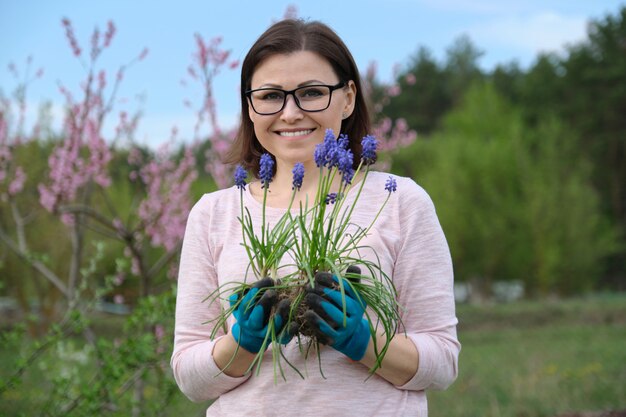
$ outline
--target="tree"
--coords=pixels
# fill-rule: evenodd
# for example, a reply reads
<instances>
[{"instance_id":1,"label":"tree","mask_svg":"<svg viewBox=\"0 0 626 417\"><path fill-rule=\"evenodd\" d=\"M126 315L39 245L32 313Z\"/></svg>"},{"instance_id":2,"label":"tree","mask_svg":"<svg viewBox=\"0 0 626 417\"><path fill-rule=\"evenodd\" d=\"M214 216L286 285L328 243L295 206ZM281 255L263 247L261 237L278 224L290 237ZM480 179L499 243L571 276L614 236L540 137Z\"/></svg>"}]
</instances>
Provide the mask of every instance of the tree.
<instances>
[{"instance_id":1,"label":"tree","mask_svg":"<svg viewBox=\"0 0 626 417\"><path fill-rule=\"evenodd\" d=\"M488 292L492 282L498 280L519 280L525 282L528 293L537 295L553 293L564 294L579 293L596 287L605 258L616 250L615 236L599 209L599 198L589 182L590 175L589 164L573 144L570 132L554 119L530 129L524 122L520 110L499 95L491 83L475 82L468 90L459 107L446 115L442 129L426 141L418 141L414 146L394 156L394 169L401 174L413 177L431 194L450 245L455 267L455 275L461 281L471 281Z\"/></svg>"},{"instance_id":2,"label":"tree","mask_svg":"<svg viewBox=\"0 0 626 417\"><path fill-rule=\"evenodd\" d=\"M446 51L447 58L445 67L446 79L446 83L453 105L458 104L463 97L466 90L474 81L481 80L484 76L478 65L478 60L484 53L476 47L467 35L460 35Z\"/></svg>"},{"instance_id":3,"label":"tree","mask_svg":"<svg viewBox=\"0 0 626 417\"><path fill-rule=\"evenodd\" d=\"M564 120L576 129L583 148L594 160L594 183L602 196L605 209L614 220L622 236L622 242L626 242L626 162L626 92L626 7L622 7L618 13L593 22L589 25L587 41L571 48L568 57L563 60L563 100L558 108ZM611 274L616 278L622 276L622 288L624 284L623 278L626 274L626 252L622 252L612 259Z\"/></svg>"}]
</instances>

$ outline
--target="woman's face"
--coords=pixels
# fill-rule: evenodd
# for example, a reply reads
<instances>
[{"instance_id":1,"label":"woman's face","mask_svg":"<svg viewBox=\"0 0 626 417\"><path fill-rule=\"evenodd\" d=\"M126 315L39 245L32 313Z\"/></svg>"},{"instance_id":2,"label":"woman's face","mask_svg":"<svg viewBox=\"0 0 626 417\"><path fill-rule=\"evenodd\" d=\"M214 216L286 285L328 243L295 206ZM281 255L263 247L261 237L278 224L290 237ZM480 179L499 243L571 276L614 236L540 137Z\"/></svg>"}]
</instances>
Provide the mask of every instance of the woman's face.
<instances>
[{"instance_id":1,"label":"woman's face","mask_svg":"<svg viewBox=\"0 0 626 417\"><path fill-rule=\"evenodd\" d=\"M255 134L261 145L276 158L278 172L291 169L296 162L301 162L310 168L314 166L313 155L315 146L323 141L326 129L332 129L337 136L340 131L342 119L349 116L354 108L356 89L353 81L339 79L329 62L318 54L308 51L299 51L294 53L273 55L262 61L254 71L251 82L251 89L272 88L291 90L308 85L335 85L342 81L349 81L346 87L337 89L332 92L330 104L327 109L317 112L306 112L297 106L292 95L287 96L285 106L280 112L270 115L258 115L248 101L249 116L254 126Z\"/></svg>"}]
</instances>

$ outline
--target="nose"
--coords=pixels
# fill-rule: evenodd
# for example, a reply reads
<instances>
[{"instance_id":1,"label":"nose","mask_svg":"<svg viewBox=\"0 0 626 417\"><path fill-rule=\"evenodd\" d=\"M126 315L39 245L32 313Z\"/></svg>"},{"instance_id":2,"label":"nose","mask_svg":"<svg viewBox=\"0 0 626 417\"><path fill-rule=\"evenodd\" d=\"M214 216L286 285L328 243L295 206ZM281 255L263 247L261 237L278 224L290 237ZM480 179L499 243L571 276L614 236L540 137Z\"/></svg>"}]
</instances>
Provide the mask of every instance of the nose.
<instances>
[{"instance_id":1,"label":"nose","mask_svg":"<svg viewBox=\"0 0 626 417\"><path fill-rule=\"evenodd\" d=\"M287 95L285 105L281 113L280 119L284 121L290 123L302 119L303 115L303 111L297 106L294 95Z\"/></svg>"}]
</instances>

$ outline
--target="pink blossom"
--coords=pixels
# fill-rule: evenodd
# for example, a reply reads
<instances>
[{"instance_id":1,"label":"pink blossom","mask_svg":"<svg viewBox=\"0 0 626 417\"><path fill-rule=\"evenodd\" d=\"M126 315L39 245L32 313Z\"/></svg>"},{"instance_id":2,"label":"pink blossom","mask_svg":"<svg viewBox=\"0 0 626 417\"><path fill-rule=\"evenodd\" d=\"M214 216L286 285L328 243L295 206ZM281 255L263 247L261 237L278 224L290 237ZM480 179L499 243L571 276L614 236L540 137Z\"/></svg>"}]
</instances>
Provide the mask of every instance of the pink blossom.
<instances>
[{"instance_id":1,"label":"pink blossom","mask_svg":"<svg viewBox=\"0 0 626 417\"><path fill-rule=\"evenodd\" d=\"M100 33L98 28L95 28L92 35L91 42L91 59L94 60L97 58L100 52L99 41L100 37Z\"/></svg>"},{"instance_id":2,"label":"pink blossom","mask_svg":"<svg viewBox=\"0 0 626 417\"><path fill-rule=\"evenodd\" d=\"M149 52L149 50L146 46L142 51L138 57L139 62L140 61L143 61L147 56Z\"/></svg>"},{"instance_id":3,"label":"pink blossom","mask_svg":"<svg viewBox=\"0 0 626 417\"><path fill-rule=\"evenodd\" d=\"M141 168L140 176L147 189L147 197L139 204L138 213L144 225L146 234L150 239L152 246L163 246L166 250L171 251L177 247L183 236L187 217L191 207L190 191L191 185L198 175L195 168L196 161L191 148L187 148L182 159L176 163L165 145L159 151L156 158Z\"/></svg>"},{"instance_id":4,"label":"pink blossom","mask_svg":"<svg viewBox=\"0 0 626 417\"><path fill-rule=\"evenodd\" d=\"M199 63L201 68L207 67L208 61L208 50L205 43L200 34L196 33L195 36L197 47L196 57Z\"/></svg>"},{"instance_id":5,"label":"pink blossom","mask_svg":"<svg viewBox=\"0 0 626 417\"><path fill-rule=\"evenodd\" d=\"M96 97L93 100L78 104L69 103L71 111L67 112L63 130L65 138L52 151L48 159L49 170L48 181L39 185L40 201L43 207L52 212L61 204L74 201L79 190L91 181L103 187L107 187L111 183L107 172L108 164L112 157L108 146L100 135L100 122L102 111L102 100ZM65 220L70 219L65 215Z\"/></svg>"},{"instance_id":6,"label":"pink blossom","mask_svg":"<svg viewBox=\"0 0 626 417\"><path fill-rule=\"evenodd\" d=\"M134 165L139 165L143 162L143 158L142 154L139 148L133 147L129 152L129 154L127 160L129 164Z\"/></svg>"},{"instance_id":7,"label":"pink blossom","mask_svg":"<svg viewBox=\"0 0 626 417\"><path fill-rule=\"evenodd\" d=\"M159 324L157 324L154 328L154 333L156 341L158 342L162 340L165 334L165 331L163 326Z\"/></svg>"},{"instance_id":8,"label":"pink blossom","mask_svg":"<svg viewBox=\"0 0 626 417\"><path fill-rule=\"evenodd\" d=\"M103 46L105 48L107 48L110 44L114 36L116 31L116 27L112 21L108 21L107 26L107 30L105 34Z\"/></svg>"},{"instance_id":9,"label":"pink blossom","mask_svg":"<svg viewBox=\"0 0 626 417\"><path fill-rule=\"evenodd\" d=\"M123 304L125 300L124 301L124 296L120 294L116 294L113 298L113 300L115 304Z\"/></svg>"},{"instance_id":10,"label":"pink blossom","mask_svg":"<svg viewBox=\"0 0 626 417\"><path fill-rule=\"evenodd\" d=\"M60 217L62 222L66 225L69 226L73 226L75 223L75 217L73 214L67 213L62 213Z\"/></svg>"},{"instance_id":11,"label":"pink blossom","mask_svg":"<svg viewBox=\"0 0 626 417\"><path fill-rule=\"evenodd\" d=\"M205 153L206 160L205 171L210 174L220 189L221 188L226 188L232 181L232 168L223 164L222 160L234 139L236 133L236 129L233 129L227 132L212 135L209 139L211 146Z\"/></svg>"},{"instance_id":12,"label":"pink blossom","mask_svg":"<svg viewBox=\"0 0 626 417\"><path fill-rule=\"evenodd\" d=\"M119 286L122 285L125 279L125 277L124 273L118 273L113 279L113 281L112 281L115 286Z\"/></svg>"},{"instance_id":13,"label":"pink blossom","mask_svg":"<svg viewBox=\"0 0 626 417\"><path fill-rule=\"evenodd\" d=\"M114 218L112 222L113 226L118 230L123 230L124 228L123 222L118 218Z\"/></svg>"},{"instance_id":14,"label":"pink blossom","mask_svg":"<svg viewBox=\"0 0 626 417\"><path fill-rule=\"evenodd\" d=\"M398 96L401 92L400 86L398 85L393 85L388 87L386 92L390 97L394 97Z\"/></svg>"},{"instance_id":15,"label":"pink blossom","mask_svg":"<svg viewBox=\"0 0 626 417\"><path fill-rule=\"evenodd\" d=\"M74 30L69 19L63 17L62 23L66 31L66 36L69 42L74 55L78 57L81 55L81 49L79 46L74 33Z\"/></svg>"},{"instance_id":16,"label":"pink blossom","mask_svg":"<svg viewBox=\"0 0 626 417\"><path fill-rule=\"evenodd\" d=\"M193 78L195 79L199 78L198 77L193 67L193 66L190 65L187 70L189 75Z\"/></svg>"},{"instance_id":17,"label":"pink blossom","mask_svg":"<svg viewBox=\"0 0 626 417\"><path fill-rule=\"evenodd\" d=\"M106 74L104 70L101 70L98 74L98 88L99 90L103 90L105 88L106 84Z\"/></svg>"},{"instance_id":18,"label":"pink blossom","mask_svg":"<svg viewBox=\"0 0 626 417\"><path fill-rule=\"evenodd\" d=\"M26 175L21 167L17 167L15 171L13 180L10 184L8 190L9 196L13 196L21 192L24 186L26 178Z\"/></svg>"},{"instance_id":19,"label":"pink blossom","mask_svg":"<svg viewBox=\"0 0 626 417\"><path fill-rule=\"evenodd\" d=\"M169 265L167 273L167 277L173 280L177 278L178 274L178 264L177 262L173 262Z\"/></svg>"},{"instance_id":20,"label":"pink blossom","mask_svg":"<svg viewBox=\"0 0 626 417\"><path fill-rule=\"evenodd\" d=\"M405 76L405 80L408 85L414 85L416 82L416 78L414 74L410 73Z\"/></svg>"},{"instance_id":21,"label":"pink blossom","mask_svg":"<svg viewBox=\"0 0 626 417\"><path fill-rule=\"evenodd\" d=\"M137 276L138 276L141 274L141 270L139 265L139 261L136 256L132 256L131 259L131 273Z\"/></svg>"}]
</instances>

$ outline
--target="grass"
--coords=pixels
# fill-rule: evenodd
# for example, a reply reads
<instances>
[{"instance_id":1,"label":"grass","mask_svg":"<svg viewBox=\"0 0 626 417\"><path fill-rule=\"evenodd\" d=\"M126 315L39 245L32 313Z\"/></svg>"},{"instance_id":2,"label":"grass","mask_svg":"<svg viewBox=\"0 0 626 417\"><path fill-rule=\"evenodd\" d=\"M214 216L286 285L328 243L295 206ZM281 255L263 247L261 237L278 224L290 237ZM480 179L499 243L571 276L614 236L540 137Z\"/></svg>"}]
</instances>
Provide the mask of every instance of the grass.
<instances>
[{"instance_id":1,"label":"grass","mask_svg":"<svg viewBox=\"0 0 626 417\"><path fill-rule=\"evenodd\" d=\"M626 295L603 295L586 298L558 301L529 301L503 305L459 306L457 313L460 321L459 337L463 345L459 367L459 377L453 386L444 392L428 392L430 415L434 417L529 417L554 416L568 412L619 410L626 409Z\"/></svg>"},{"instance_id":2,"label":"grass","mask_svg":"<svg viewBox=\"0 0 626 417\"><path fill-rule=\"evenodd\" d=\"M458 380L445 392L428 392L430 417L552 417L569 412L626 410L626 294L608 294L569 300L527 301L508 304L478 305L460 305L457 312L459 319L459 337L463 345ZM36 367L29 372L24 384L6 393L0 400L0 415L33 415L38 398L45 398L45 371ZM164 415L202 416L208 404L193 404L178 392ZM14 357L10 351L0 348L0 368L5 370L14 367ZM102 333L114 335L116 326L109 320L100 324ZM146 398L160 393L145 392Z\"/></svg>"}]
</instances>

